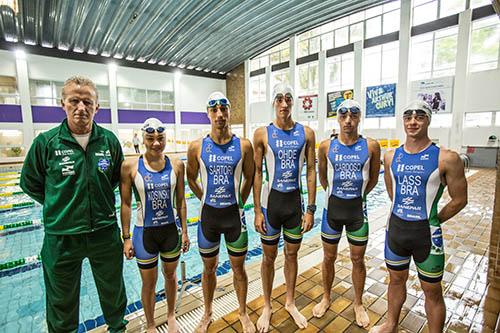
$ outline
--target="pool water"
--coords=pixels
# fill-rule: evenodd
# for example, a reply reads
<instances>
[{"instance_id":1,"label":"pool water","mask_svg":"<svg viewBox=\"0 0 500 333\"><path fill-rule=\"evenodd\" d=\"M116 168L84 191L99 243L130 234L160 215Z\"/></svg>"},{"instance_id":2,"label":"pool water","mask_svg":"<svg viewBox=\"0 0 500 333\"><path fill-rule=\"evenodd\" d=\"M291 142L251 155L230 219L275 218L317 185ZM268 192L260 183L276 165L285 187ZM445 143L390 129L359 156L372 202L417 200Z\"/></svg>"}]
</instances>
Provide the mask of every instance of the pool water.
<instances>
[{"instance_id":1,"label":"pool water","mask_svg":"<svg viewBox=\"0 0 500 333\"><path fill-rule=\"evenodd\" d=\"M9 275L0 275L0 313L0 332L46 332L45 315L45 300L42 268L39 262L34 264L24 266L20 269L10 271ZM44 234L42 225L28 227L0 230L0 264L19 259L38 255L41 248ZM98 300L97 291L93 281L89 263L86 259L83 264L81 284L80 305L80 323L86 322L87 327L95 327L103 323L102 314ZM139 306L141 283L139 272L135 260L125 261L124 268L124 277L126 286L128 305L128 311L135 311ZM187 278L196 278L202 272L202 262L197 249L197 225L189 225L188 232L191 242L191 250L181 258L186 262ZM0 212L0 225L41 218L41 206L37 204L33 207ZM251 251L260 248L260 239L253 226L253 209L245 211L249 241L247 262L260 261L259 251ZM388 200L381 176L378 183L367 199L368 215L378 208L387 204ZM320 232L321 217L324 206L324 190L318 190L317 197L318 209L315 216L315 223L312 231L305 235L305 239L315 236ZM222 244L220 252L218 275L225 274L228 270L228 259L226 247ZM188 218L197 216L199 209L199 201L194 198L186 200L187 206ZM18 202L31 201L29 197L23 194L9 197L0 197L0 206L5 204ZM8 192L19 191L19 187L0 187L0 192ZM160 273L156 290L162 291L164 280ZM85 326L81 323L79 331L85 331ZM134 211L132 221L136 220ZM253 202L250 197L248 203ZM307 194L304 198L307 203Z\"/></svg>"}]
</instances>

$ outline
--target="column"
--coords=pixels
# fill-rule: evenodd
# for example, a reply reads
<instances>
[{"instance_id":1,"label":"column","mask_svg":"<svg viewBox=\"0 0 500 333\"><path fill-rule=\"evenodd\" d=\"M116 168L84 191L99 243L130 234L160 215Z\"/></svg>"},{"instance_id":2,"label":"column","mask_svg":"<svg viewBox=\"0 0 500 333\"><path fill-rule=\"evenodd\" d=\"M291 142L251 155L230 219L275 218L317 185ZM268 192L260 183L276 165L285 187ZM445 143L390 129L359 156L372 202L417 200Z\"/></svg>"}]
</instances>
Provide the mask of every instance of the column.
<instances>
[{"instance_id":1,"label":"column","mask_svg":"<svg viewBox=\"0 0 500 333\"><path fill-rule=\"evenodd\" d=\"M118 108L117 85L117 64L108 64L108 83L110 103L111 115L111 129L118 137Z\"/></svg>"},{"instance_id":2,"label":"column","mask_svg":"<svg viewBox=\"0 0 500 333\"><path fill-rule=\"evenodd\" d=\"M470 8L459 14L459 26L457 42L457 52L453 93L452 114L452 124L450 131L449 148L460 152L462 146L463 124L463 120L465 111L466 103L468 71L470 42L472 11Z\"/></svg>"},{"instance_id":3,"label":"column","mask_svg":"<svg viewBox=\"0 0 500 333\"><path fill-rule=\"evenodd\" d=\"M399 46L399 61L398 82L396 88L396 137L403 143L405 136L402 119L402 110L408 102L409 98L408 94L409 92L409 55L411 38L412 14L412 7L411 0L401 0L400 17Z\"/></svg>"},{"instance_id":4,"label":"column","mask_svg":"<svg viewBox=\"0 0 500 333\"><path fill-rule=\"evenodd\" d=\"M28 66L27 64L26 55L24 51L19 50L15 52L16 56L16 61L17 81L23 122L22 126L23 132L23 145L26 152L30 147L34 137L33 119L32 117L29 84Z\"/></svg>"},{"instance_id":5,"label":"column","mask_svg":"<svg viewBox=\"0 0 500 333\"><path fill-rule=\"evenodd\" d=\"M318 97L318 130L316 140L317 144L326 137L324 132L331 129L325 129L325 127L327 116L326 84L326 50L319 51L318 72L319 76L318 77L319 82Z\"/></svg>"}]
</instances>

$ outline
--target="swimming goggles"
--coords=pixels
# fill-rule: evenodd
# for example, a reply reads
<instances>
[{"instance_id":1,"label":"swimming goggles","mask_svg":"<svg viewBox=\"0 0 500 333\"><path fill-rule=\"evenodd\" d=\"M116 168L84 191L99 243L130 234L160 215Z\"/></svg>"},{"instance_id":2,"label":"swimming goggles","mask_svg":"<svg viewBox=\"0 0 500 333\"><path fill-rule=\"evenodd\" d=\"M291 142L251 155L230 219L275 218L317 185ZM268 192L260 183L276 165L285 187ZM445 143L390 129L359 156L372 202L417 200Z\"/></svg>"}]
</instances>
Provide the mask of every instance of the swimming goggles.
<instances>
[{"instance_id":1,"label":"swimming goggles","mask_svg":"<svg viewBox=\"0 0 500 333\"><path fill-rule=\"evenodd\" d=\"M350 111L352 115L353 114L358 114L362 111L357 106L354 106L350 107L342 107L338 109L338 113L342 114L343 115Z\"/></svg>"},{"instance_id":2,"label":"swimming goggles","mask_svg":"<svg viewBox=\"0 0 500 333\"><path fill-rule=\"evenodd\" d=\"M163 133L165 131L165 127L161 126L157 127L156 128L151 126L146 126L148 127L143 127L142 130L143 131L149 134L153 134L155 131L159 134Z\"/></svg>"},{"instance_id":3,"label":"swimming goggles","mask_svg":"<svg viewBox=\"0 0 500 333\"><path fill-rule=\"evenodd\" d=\"M214 107L217 105L224 106L222 107L230 106L230 102L225 98L220 98L222 99L209 100L207 105L209 106L207 107Z\"/></svg>"}]
</instances>

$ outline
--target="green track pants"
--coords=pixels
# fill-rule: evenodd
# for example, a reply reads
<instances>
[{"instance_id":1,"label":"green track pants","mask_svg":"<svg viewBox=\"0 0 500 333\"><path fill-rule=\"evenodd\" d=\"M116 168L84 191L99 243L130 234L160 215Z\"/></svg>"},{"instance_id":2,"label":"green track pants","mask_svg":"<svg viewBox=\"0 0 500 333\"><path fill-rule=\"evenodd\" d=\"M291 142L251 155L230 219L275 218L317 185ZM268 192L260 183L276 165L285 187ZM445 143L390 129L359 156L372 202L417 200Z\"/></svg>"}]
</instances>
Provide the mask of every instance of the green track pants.
<instances>
[{"instance_id":1,"label":"green track pants","mask_svg":"<svg viewBox=\"0 0 500 333\"><path fill-rule=\"evenodd\" d=\"M126 296L123 275L123 264L122 243L117 225L113 225L90 233L71 235L53 235L45 234L41 253L46 293L46 319L49 332L77 332L79 321L79 308L80 288L82 261L88 257L92 271L105 321L108 326L110 332L123 332L127 323L124 319L126 304Z\"/></svg>"}]
</instances>

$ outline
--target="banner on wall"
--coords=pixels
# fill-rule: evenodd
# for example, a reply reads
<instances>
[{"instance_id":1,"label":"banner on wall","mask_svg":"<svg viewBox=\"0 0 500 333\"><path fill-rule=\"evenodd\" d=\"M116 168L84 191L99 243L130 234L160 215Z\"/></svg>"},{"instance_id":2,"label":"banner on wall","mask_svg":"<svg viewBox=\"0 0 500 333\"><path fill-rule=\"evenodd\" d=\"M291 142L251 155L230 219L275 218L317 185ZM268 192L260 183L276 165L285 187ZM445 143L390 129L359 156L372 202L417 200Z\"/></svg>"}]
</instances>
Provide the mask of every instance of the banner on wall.
<instances>
[{"instance_id":1,"label":"banner on wall","mask_svg":"<svg viewBox=\"0 0 500 333\"><path fill-rule=\"evenodd\" d=\"M327 93L327 118L335 118L337 112L336 112L338 107L344 100L353 98L353 91L354 90L350 89L349 90L345 90L332 92Z\"/></svg>"},{"instance_id":2,"label":"banner on wall","mask_svg":"<svg viewBox=\"0 0 500 333\"><path fill-rule=\"evenodd\" d=\"M298 121L313 121L317 120L318 116L318 95L306 95L304 96L299 96L297 105L298 117Z\"/></svg>"},{"instance_id":3,"label":"banner on wall","mask_svg":"<svg viewBox=\"0 0 500 333\"><path fill-rule=\"evenodd\" d=\"M454 77L441 77L443 78L430 79L415 81L411 82L411 94L412 98L426 101L431 107L434 113L450 113L451 111Z\"/></svg>"},{"instance_id":4,"label":"banner on wall","mask_svg":"<svg viewBox=\"0 0 500 333\"><path fill-rule=\"evenodd\" d=\"M396 84L383 84L385 85L372 86L366 88L366 118L389 117L395 116L395 106Z\"/></svg>"}]
</instances>

